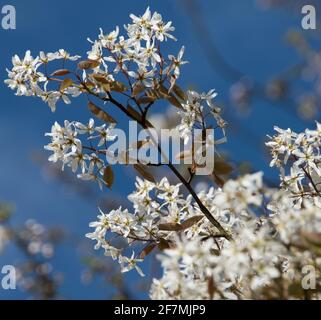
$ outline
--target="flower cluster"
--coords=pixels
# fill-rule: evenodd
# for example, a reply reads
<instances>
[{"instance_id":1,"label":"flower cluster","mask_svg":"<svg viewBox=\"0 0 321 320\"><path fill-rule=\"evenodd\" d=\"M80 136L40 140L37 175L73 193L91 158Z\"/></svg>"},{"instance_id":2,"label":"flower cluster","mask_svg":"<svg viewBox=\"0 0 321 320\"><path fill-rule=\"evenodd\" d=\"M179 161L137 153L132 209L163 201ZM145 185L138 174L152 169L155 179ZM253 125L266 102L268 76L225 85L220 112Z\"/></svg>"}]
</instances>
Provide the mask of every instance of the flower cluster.
<instances>
[{"instance_id":1,"label":"flower cluster","mask_svg":"<svg viewBox=\"0 0 321 320\"><path fill-rule=\"evenodd\" d=\"M222 188L201 191L198 195L202 202L227 231L234 236L230 242L212 226L203 216L198 206L189 195L186 199L180 192L180 185L170 185L165 177L158 185L138 178L136 185L137 189L129 198L134 207L134 215L122 209L99 215L99 221L90 224L96 230L87 236L97 241L96 249L101 246L105 249L105 253L122 263L122 272L135 268L141 273L141 269L137 265L146 255L156 247L165 252L159 256L164 272L162 279L154 279L150 294L153 299L241 299L282 298L293 299L305 297L316 298L320 297L318 291L307 291L303 286L304 266L313 266L318 280L320 274L321 260L321 210L316 204L315 197L304 197L299 207L292 191L284 182L284 175L281 175L281 190L265 188L262 181L262 172L250 175L246 175L236 180L228 180ZM290 156L293 151L296 157L292 165L299 168L302 163L304 169L308 162L302 161L304 150L307 146L301 141L309 141L315 148L319 142L318 131L307 130L302 134L295 134L289 130L278 129L279 135L272 138L268 144L274 151L279 150L278 157L282 157L281 165L290 161L285 150L299 141L296 151L291 147ZM121 251L111 245L109 231L120 235L127 240L129 245L140 243L146 245L138 256L133 253L131 257L124 257ZM314 185L310 182L304 189L306 193L315 194Z\"/></svg>"},{"instance_id":2,"label":"flower cluster","mask_svg":"<svg viewBox=\"0 0 321 320\"><path fill-rule=\"evenodd\" d=\"M161 50L161 42L168 39L175 39L171 32L175 30L170 21L165 23L157 12L153 13L147 8L146 12L140 17L131 14L132 23L125 26L127 37L120 36L119 26L107 35L101 30L97 40L93 41L88 39L92 44L91 50L87 52L88 60L82 61L78 64L78 71L73 72L66 68L65 61L77 61L81 56L72 56L62 49L54 53L47 53L41 52L37 57L33 58L28 50L23 60L16 55L12 59L13 66L12 70L8 70L9 79L4 82L13 90L17 90L17 95L38 96L48 103L52 111L56 111L56 103L62 99L66 104L70 104L70 96L75 97L83 93L89 93L93 95L105 95L113 91L124 94L129 91L127 95L133 97L133 102L143 105L151 103L158 99L167 99L170 103L179 108L182 119L181 124L178 128L183 138L187 140L195 123L204 123L202 102L206 102L212 115L217 123L218 127L224 128L225 124L220 115L220 109L212 104L212 100L216 95L214 90L201 94L191 91L186 94L175 85L180 73L181 66L187 63L183 58L185 47L181 48L177 56L170 53L166 59ZM62 68L48 74L48 64L56 60L62 60ZM63 80L59 78L66 75L72 76L76 79L67 78ZM54 90L47 89L50 84L56 85ZM44 70L42 72L38 71L41 66ZM78 73L82 69L82 76Z\"/></svg>"},{"instance_id":3,"label":"flower cluster","mask_svg":"<svg viewBox=\"0 0 321 320\"><path fill-rule=\"evenodd\" d=\"M176 237L175 246L166 250L160 257L164 272L162 279L154 279L150 294L153 299L262 299L281 298L285 299L320 298L319 285L315 283L320 280L321 262L321 211L319 203L319 171L320 123L315 130L307 130L303 133L298 134L289 129L285 130L275 128L277 133L267 144L271 149L273 159L271 165L277 165L281 171L281 183L280 190L264 188L261 174L243 177L236 181L230 180L226 182L222 189L214 192L216 196L212 199L213 189L203 195L202 200L208 207L212 206L221 215L229 217L233 241L219 241L214 237L205 237L199 230L191 237ZM306 267L312 268L312 289L304 279ZM290 176L285 175L288 168Z\"/></svg>"},{"instance_id":4,"label":"flower cluster","mask_svg":"<svg viewBox=\"0 0 321 320\"><path fill-rule=\"evenodd\" d=\"M80 170L77 177L83 180L97 181L100 187L106 183L103 179L106 167L106 150L107 142L112 141L117 137L111 133L114 127L113 123L107 127L105 124L96 127L94 120L90 118L89 123L85 125L79 122L73 122L65 121L63 126L61 126L56 122L52 127L51 133L47 133L46 135L51 137L52 141L44 148L54 153L49 157L49 161L55 162L60 161L63 163L63 169L65 165L70 166L73 172ZM88 143L88 146L83 145L82 141L79 139L81 135L85 135L85 139ZM102 154L105 155L105 159L99 156ZM97 145L96 149L93 145L95 141Z\"/></svg>"},{"instance_id":5,"label":"flower cluster","mask_svg":"<svg viewBox=\"0 0 321 320\"><path fill-rule=\"evenodd\" d=\"M77 96L82 92L76 87L67 87L65 88L61 87L60 90L47 90L47 85L50 80L50 78L46 70L46 65L50 62L56 60L62 60L64 65L66 60L77 61L81 56L72 56L63 49L61 49L54 53L48 53L40 52L39 56L33 58L29 50L26 52L24 58L20 59L16 54L12 59L13 68L11 70L7 70L9 78L5 82L12 90L16 90L16 95L34 96L38 96L49 105L52 111L55 111L57 100L62 99L66 104L70 104L70 100L67 95ZM44 72L37 71L40 66L44 66ZM39 87L43 84L43 88Z\"/></svg>"},{"instance_id":6,"label":"flower cluster","mask_svg":"<svg viewBox=\"0 0 321 320\"><path fill-rule=\"evenodd\" d=\"M200 94L194 91L187 91L187 98L182 105L183 110L179 112L181 119L181 124L177 128L180 133L180 135L184 140L185 145L191 136L193 130L197 123L201 128L205 127L204 111L204 107L207 106L210 113L216 121L217 127L221 128L225 138L225 132L226 122L222 118L220 114L221 110L219 107L215 106L212 100L216 97L217 94L213 88L208 93L204 93Z\"/></svg>"},{"instance_id":7,"label":"flower cluster","mask_svg":"<svg viewBox=\"0 0 321 320\"><path fill-rule=\"evenodd\" d=\"M212 101L216 95L215 89L205 93L198 93L194 91L185 92L177 84L181 66L187 63L183 58L185 48L181 47L177 55L165 54L161 45L168 39L176 40L172 33L175 29L170 22L164 22L160 14L147 9L142 16L130 15L131 23L125 26L126 36L121 35L119 26L107 34L102 30L95 41L88 39L92 46L87 53L87 60L78 62L76 70L71 70L67 64L78 60L80 56L73 56L62 49L54 53L41 53L34 58L28 50L22 60L16 55L12 58L13 68L8 70L9 79L5 80L6 84L19 95L37 96L50 105L51 110L55 112L57 102L61 100L67 104L71 103L70 97L76 97L82 94L87 95L89 109L99 120L108 124L117 122L101 107L92 101L99 99L102 104L111 103L144 128L152 128L146 114L157 100L165 100L176 108L182 122L176 128L186 144L193 134L193 129L200 129L206 132L206 138L202 134L194 139L198 145L196 153L192 155L195 166L200 166L202 156L206 148L213 158L215 144L225 142L225 122L220 115L221 111ZM91 119L87 126L74 122L66 122L63 128L55 122L49 135L53 141L45 148L54 152L49 161L61 161L75 172L80 167L79 177L86 180L97 180L100 186L104 183L103 178L106 167L105 161L102 157L107 151L100 148L115 138L109 134L111 126L94 127L94 123ZM215 141L212 132L207 133L207 128L222 128L222 136ZM91 145L87 146L78 137L85 133ZM93 148L91 141L100 137L98 148ZM58 64L59 68L49 73L49 65Z\"/></svg>"},{"instance_id":8,"label":"flower cluster","mask_svg":"<svg viewBox=\"0 0 321 320\"><path fill-rule=\"evenodd\" d=\"M204 237L202 233L196 233L192 238L178 237L174 246L159 256L164 272L162 279L154 279L150 292L151 298L156 299L271 299L280 298L284 299L321 298L319 290L308 291L311 287L304 287L304 266L310 266L315 273L315 281L319 281L321 262L320 250L321 210L314 206L310 206L303 210L294 209L287 194L283 192L276 192L272 197L271 203L268 205L269 215L260 217L250 216L245 220L238 221L238 231L233 233L234 237L233 241L220 242L214 237Z\"/></svg>"},{"instance_id":9,"label":"flower cluster","mask_svg":"<svg viewBox=\"0 0 321 320\"><path fill-rule=\"evenodd\" d=\"M141 261L140 257L145 256L145 252L151 250L157 246L161 249L177 246L177 232L182 233L188 241L200 235L205 239L215 238L221 244L225 243L224 236L203 216L199 207L190 195L185 198L180 190L180 184L172 185L168 182L167 178L163 178L159 183L155 183L137 178L136 191L127 197L133 203L134 215L120 208L107 214L102 212L98 217L98 221L93 222L89 225L95 228L94 232L86 235L97 242L95 249L102 247L105 251L105 255L110 256L121 263L123 271L128 271L136 266L137 262ZM251 205L259 206L263 198L259 195L262 185L262 174L258 173L253 175L247 175L236 181L230 181L221 189L215 190L211 188L208 192L200 191L199 197L213 215L229 233L233 234L239 231L251 213ZM130 259L123 256L122 251L112 246L112 233L120 235L131 245L137 242L147 245L138 256L133 253ZM241 205L233 198L234 194L243 199Z\"/></svg>"},{"instance_id":10,"label":"flower cluster","mask_svg":"<svg viewBox=\"0 0 321 320\"><path fill-rule=\"evenodd\" d=\"M123 272L136 268L139 273L143 274L137 263L141 261L145 251L151 249L157 245L169 245L170 241L170 229L174 230L185 220L196 215L196 211L187 211L187 208L192 207L190 198L184 200L179 191L180 185L170 185L167 178L163 178L160 182L156 184L146 180L143 180L137 177L136 187L136 191L127 197L133 204L134 212L133 214L121 208L114 210L107 214L102 212L98 217L98 221L93 222L89 225L95 228L94 232L87 234L87 237L97 241L95 248L97 249L101 247L105 250L105 255L110 256L121 264ZM133 252L130 258L124 255L125 248L119 249L112 245L114 238L109 236L109 232L117 234L125 239L129 246L138 241L147 246L138 256Z\"/></svg>"},{"instance_id":11,"label":"flower cluster","mask_svg":"<svg viewBox=\"0 0 321 320\"><path fill-rule=\"evenodd\" d=\"M148 7L144 14L140 17L131 14L132 23L124 27L127 32L127 38L119 35L119 27L117 26L115 30L105 35L101 28L98 40L93 41L89 40L92 44L92 48L88 53L88 59L96 61L102 64L105 73L108 73L108 67L106 62L115 63L114 70L110 73L110 81L115 74L122 73L127 79L131 78L133 88L141 85L148 88L155 87L154 79L159 77L164 81L170 78L173 86L180 73L180 66L187 62L182 60L184 51L184 46L180 51L177 58L173 55L169 55L167 60L164 58L160 50L160 43L169 38L175 40L177 39L170 33L175 30L170 21L166 23L162 20L162 16L156 12L152 14Z\"/></svg>"},{"instance_id":12,"label":"flower cluster","mask_svg":"<svg viewBox=\"0 0 321 320\"><path fill-rule=\"evenodd\" d=\"M284 189L290 191L295 202L295 205L300 209L303 199L312 198L316 206L321 207L320 198L321 167L320 164L321 158L320 154L321 136L321 126L317 121L315 130L306 129L304 133L297 134L290 129L285 130L275 127L277 134L266 144L270 148L272 157L271 166L276 166L280 169L281 177L281 185Z\"/></svg>"},{"instance_id":13,"label":"flower cluster","mask_svg":"<svg viewBox=\"0 0 321 320\"><path fill-rule=\"evenodd\" d=\"M78 70L83 70L82 79L77 71L73 72L66 68L65 61L77 61L81 56L72 56L62 49L54 53L46 53L42 52L34 58L28 50L22 60L16 54L12 60L13 66L11 70L7 70L9 78L5 82L12 90L16 90L17 95L38 96L48 103L52 111L55 111L57 102L62 99L65 103L70 104L70 96L75 97L89 90L94 94L104 93L111 91L123 92L128 90L120 80L125 79L132 93L141 92L147 89L151 89L148 98L145 94L144 99L151 100L156 99L155 89L163 88L167 81L172 89L180 73L180 66L187 62L182 60L184 51L183 46L177 57L169 54L167 60L160 51L160 43L169 38L175 39L171 33L174 29L170 22L165 23L156 11L153 15L148 8L141 18L131 14L132 23L125 26L127 33L127 38L119 35L119 27L106 35L101 31L96 41L89 40L92 44L92 48L87 54L89 60L81 61L78 65ZM62 60L62 68L49 74L47 65L56 60ZM48 83L58 84L54 90L48 90ZM65 75L73 75L75 79L66 78L63 82L60 77ZM43 67L43 72L38 71L39 67ZM119 75L120 81L114 79ZM163 96L165 94L167 89L163 89ZM91 69L94 73L88 73Z\"/></svg>"}]
</instances>

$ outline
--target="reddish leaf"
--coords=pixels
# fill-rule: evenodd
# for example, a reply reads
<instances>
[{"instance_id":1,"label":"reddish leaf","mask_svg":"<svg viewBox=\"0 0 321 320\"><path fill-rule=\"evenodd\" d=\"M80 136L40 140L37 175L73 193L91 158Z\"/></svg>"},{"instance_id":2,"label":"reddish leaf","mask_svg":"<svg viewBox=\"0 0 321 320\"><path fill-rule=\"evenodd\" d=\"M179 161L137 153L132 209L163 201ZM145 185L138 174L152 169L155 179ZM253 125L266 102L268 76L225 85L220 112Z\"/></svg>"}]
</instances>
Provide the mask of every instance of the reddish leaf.
<instances>
[{"instance_id":1,"label":"reddish leaf","mask_svg":"<svg viewBox=\"0 0 321 320\"><path fill-rule=\"evenodd\" d=\"M59 69L61 70L57 70L50 75L52 76L63 76L68 74L71 72L67 69Z\"/></svg>"},{"instance_id":2,"label":"reddish leaf","mask_svg":"<svg viewBox=\"0 0 321 320\"><path fill-rule=\"evenodd\" d=\"M132 95L134 97L139 94L145 90L145 86L141 84L135 84L133 88Z\"/></svg>"},{"instance_id":3,"label":"reddish leaf","mask_svg":"<svg viewBox=\"0 0 321 320\"><path fill-rule=\"evenodd\" d=\"M98 82L104 84L108 84L109 82L103 74L98 74L94 73L90 75L92 76L91 77Z\"/></svg>"},{"instance_id":4,"label":"reddish leaf","mask_svg":"<svg viewBox=\"0 0 321 320\"><path fill-rule=\"evenodd\" d=\"M140 259L144 259L145 257L151 253L156 246L156 244L155 243L151 243L149 244L144 248L140 254Z\"/></svg>"},{"instance_id":5,"label":"reddish leaf","mask_svg":"<svg viewBox=\"0 0 321 320\"><path fill-rule=\"evenodd\" d=\"M175 84L173 87L173 90L174 92L181 100L186 101L187 99L187 97L185 93L179 86Z\"/></svg>"},{"instance_id":6,"label":"reddish leaf","mask_svg":"<svg viewBox=\"0 0 321 320\"><path fill-rule=\"evenodd\" d=\"M112 166L107 166L104 171L103 178L104 182L105 182L107 187L110 188L112 187L114 180L114 176L113 171L111 167Z\"/></svg>"},{"instance_id":7,"label":"reddish leaf","mask_svg":"<svg viewBox=\"0 0 321 320\"><path fill-rule=\"evenodd\" d=\"M204 216L202 215L197 215L199 216L194 216L184 221L181 225L181 230L183 230L187 229L191 227L195 224L199 222Z\"/></svg>"},{"instance_id":8,"label":"reddish leaf","mask_svg":"<svg viewBox=\"0 0 321 320\"><path fill-rule=\"evenodd\" d=\"M158 225L158 229L162 231L181 231L182 229L181 230L181 225L177 223L163 223Z\"/></svg>"},{"instance_id":9,"label":"reddish leaf","mask_svg":"<svg viewBox=\"0 0 321 320\"><path fill-rule=\"evenodd\" d=\"M147 180L151 181L151 182L155 183L155 180L152 174L148 171L147 170L146 166L145 166L141 164L134 164L134 167L137 172L143 177Z\"/></svg>"},{"instance_id":10,"label":"reddish leaf","mask_svg":"<svg viewBox=\"0 0 321 320\"><path fill-rule=\"evenodd\" d=\"M209 277L207 282L208 288L208 293L211 301L212 300L213 300L214 295L215 291L215 287L213 277Z\"/></svg>"},{"instance_id":11,"label":"reddish leaf","mask_svg":"<svg viewBox=\"0 0 321 320\"><path fill-rule=\"evenodd\" d=\"M62 91L68 88L68 87L72 86L73 82L70 78L67 78L63 80L60 85L60 91Z\"/></svg>"},{"instance_id":12,"label":"reddish leaf","mask_svg":"<svg viewBox=\"0 0 321 320\"><path fill-rule=\"evenodd\" d=\"M88 105L88 107L95 116L99 119L105 122L112 123L117 123L117 122L113 117L103 110L91 102L89 102Z\"/></svg>"},{"instance_id":13,"label":"reddish leaf","mask_svg":"<svg viewBox=\"0 0 321 320\"><path fill-rule=\"evenodd\" d=\"M158 247L161 251L166 250L164 249L169 249L171 247L169 241L163 238L160 238L159 240Z\"/></svg>"},{"instance_id":14,"label":"reddish leaf","mask_svg":"<svg viewBox=\"0 0 321 320\"><path fill-rule=\"evenodd\" d=\"M93 60L87 59L89 60L82 61L78 63L78 68L83 70L92 69L93 69L99 66L100 64L101 63L95 60Z\"/></svg>"}]
</instances>

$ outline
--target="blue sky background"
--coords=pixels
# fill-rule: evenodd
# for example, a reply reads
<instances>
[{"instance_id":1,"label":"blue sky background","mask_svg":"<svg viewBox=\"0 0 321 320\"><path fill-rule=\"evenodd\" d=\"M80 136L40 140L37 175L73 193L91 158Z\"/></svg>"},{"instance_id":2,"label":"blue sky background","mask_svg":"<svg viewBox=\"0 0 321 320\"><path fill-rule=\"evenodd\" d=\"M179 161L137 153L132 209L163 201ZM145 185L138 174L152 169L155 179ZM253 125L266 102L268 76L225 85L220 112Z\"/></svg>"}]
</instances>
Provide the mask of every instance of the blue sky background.
<instances>
[{"instance_id":1,"label":"blue sky background","mask_svg":"<svg viewBox=\"0 0 321 320\"><path fill-rule=\"evenodd\" d=\"M13 222L19 224L29 218L34 218L46 225L63 225L71 234L81 237L88 231L88 223L94 219L97 214L97 205L81 198L75 193L66 192L66 188L57 182L45 179L38 165L32 161L31 152L40 151L48 141L44 136L54 121L63 119L86 121L89 115L83 99L74 100L72 105L58 105L57 112L52 114L47 106L37 99L16 96L2 83L6 77L5 66L11 67L11 56L16 53L21 57L28 48L36 55L40 50L51 51L63 48L72 53L84 56L90 47L86 37L95 39L101 27L107 32L117 25L121 26L129 21L128 14L133 13L138 14L143 13L148 5L163 15L164 20L172 20L176 28L177 44L168 44L175 54L181 45L186 45L186 57L191 63L184 67L180 82L183 87L192 85L204 91L215 87L219 94L218 100L224 102L226 108L230 108L228 101L228 91L231 84L216 73L209 63L199 43L191 25L190 19L182 6L183 1L158 0L80 1L55 0L5 1L0 0L0 7L8 3L16 6L17 16L17 29L13 31L0 30L0 201L12 202L17 206ZM264 82L299 60L294 50L284 42L284 35L289 27L300 28L300 13L280 10L261 11L254 0L216 0L214 1L199 1L207 25L220 52L229 63L260 82ZM272 133L274 124L300 130L306 125L265 102L254 101L255 108L250 119L239 120L246 130L231 130L229 134L229 143L223 148L229 151L232 159L252 162L257 169L266 171L268 175L275 176L275 172L268 168L268 162L261 153L254 149L253 143L259 143L262 147L266 134ZM88 286L81 285L80 273L83 268L80 259L80 255L70 243L58 248L53 264L56 269L62 271L65 278L61 293L64 297L76 299L105 298L108 293L99 280ZM111 197L115 194L125 195L133 189L133 177L127 178L128 171L117 169L120 175L116 180ZM0 265L17 263L20 258L16 251L10 246L4 255L0 255ZM0 289L0 298L25 298L25 294L19 291L9 292ZM133 272L127 276L128 283L133 283L138 279ZM143 298L147 295L137 294L137 298Z\"/></svg>"}]
</instances>

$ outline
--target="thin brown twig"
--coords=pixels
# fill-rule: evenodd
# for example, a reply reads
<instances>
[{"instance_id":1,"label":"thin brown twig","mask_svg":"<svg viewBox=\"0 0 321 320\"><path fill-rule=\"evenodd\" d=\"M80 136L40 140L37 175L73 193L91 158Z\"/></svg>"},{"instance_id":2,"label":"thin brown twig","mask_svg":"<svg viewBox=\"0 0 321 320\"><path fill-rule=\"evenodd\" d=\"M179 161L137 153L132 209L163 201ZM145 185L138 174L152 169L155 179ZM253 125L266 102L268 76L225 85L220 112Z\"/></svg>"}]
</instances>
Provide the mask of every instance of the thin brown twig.
<instances>
[{"instance_id":1,"label":"thin brown twig","mask_svg":"<svg viewBox=\"0 0 321 320\"><path fill-rule=\"evenodd\" d=\"M212 224L214 226L224 235L227 240L231 240L232 238L231 236L223 227L213 216L206 206L202 202L196 193L193 188L180 173L170 161L168 161L167 166L174 174L183 184L187 189L190 193L196 202L202 212L206 217ZM93 92L81 81L81 83L88 93L93 95L102 100L110 102L116 106L131 119L135 121L141 125L145 129L150 130L146 123L146 119L143 121L139 119L134 118L130 112L119 102L113 98L110 92L107 92L108 99L100 97L100 95ZM157 149L162 156L164 154L159 144L157 144Z\"/></svg>"}]
</instances>

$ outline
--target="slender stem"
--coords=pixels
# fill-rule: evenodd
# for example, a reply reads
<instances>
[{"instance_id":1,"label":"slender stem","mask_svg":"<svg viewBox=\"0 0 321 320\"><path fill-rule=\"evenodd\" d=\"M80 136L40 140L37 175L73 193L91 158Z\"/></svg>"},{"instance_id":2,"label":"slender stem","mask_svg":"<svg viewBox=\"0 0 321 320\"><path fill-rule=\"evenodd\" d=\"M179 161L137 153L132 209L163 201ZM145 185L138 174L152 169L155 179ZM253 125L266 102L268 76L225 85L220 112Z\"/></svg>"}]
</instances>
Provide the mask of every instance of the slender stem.
<instances>
[{"instance_id":1,"label":"slender stem","mask_svg":"<svg viewBox=\"0 0 321 320\"><path fill-rule=\"evenodd\" d=\"M311 176L306 169L306 168L303 167L305 166L301 166L302 169L311 183L313 187L318 195L319 196L321 196L320 192L317 187Z\"/></svg>"},{"instance_id":2,"label":"slender stem","mask_svg":"<svg viewBox=\"0 0 321 320\"><path fill-rule=\"evenodd\" d=\"M167 165L173 172L184 185L191 194L202 212L207 218L224 236L227 240L231 240L232 239L231 235L227 233L227 232L222 226L213 216L211 213L198 197L196 193L192 187L179 172L171 163L167 163L169 164Z\"/></svg>"},{"instance_id":3,"label":"slender stem","mask_svg":"<svg viewBox=\"0 0 321 320\"><path fill-rule=\"evenodd\" d=\"M303 166L305 165L300 165L300 167L304 172L306 176L311 183L314 189L318 195L319 196L321 197L321 194L311 176L307 169ZM298 157L294 155L293 156L296 161L298 160Z\"/></svg>"},{"instance_id":4,"label":"slender stem","mask_svg":"<svg viewBox=\"0 0 321 320\"><path fill-rule=\"evenodd\" d=\"M194 171L193 173L192 170L189 168L190 177L189 178L188 183L191 184L193 179L195 175Z\"/></svg>"},{"instance_id":5,"label":"slender stem","mask_svg":"<svg viewBox=\"0 0 321 320\"><path fill-rule=\"evenodd\" d=\"M202 202L192 187L169 160L170 159L166 159L168 168L174 173L176 177L180 180L190 193L198 205L201 211L212 224L214 226L222 233L227 240L231 240L232 238L231 236L223 227L213 216L207 208ZM104 101L108 101L116 106L131 119L137 122L145 129L149 130L149 128L146 124L146 119L136 119L123 105L113 98L110 92L107 93L108 98L103 98L97 94L93 92L83 83L84 88L91 94L92 94ZM155 145L156 145L159 152L164 158L167 158L159 144L154 141ZM154 140L152 134L150 139Z\"/></svg>"}]
</instances>

